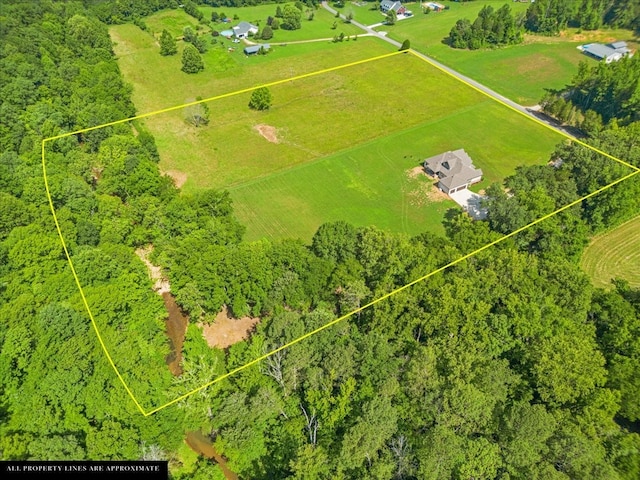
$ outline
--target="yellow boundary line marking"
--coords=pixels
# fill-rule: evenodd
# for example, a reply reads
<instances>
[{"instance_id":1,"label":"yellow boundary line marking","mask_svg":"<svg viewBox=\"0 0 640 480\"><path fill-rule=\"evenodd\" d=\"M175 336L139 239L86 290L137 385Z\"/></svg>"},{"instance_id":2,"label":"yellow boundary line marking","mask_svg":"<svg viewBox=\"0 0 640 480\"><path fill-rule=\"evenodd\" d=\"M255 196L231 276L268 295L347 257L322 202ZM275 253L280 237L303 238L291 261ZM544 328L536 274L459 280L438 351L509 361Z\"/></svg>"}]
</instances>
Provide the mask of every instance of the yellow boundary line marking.
<instances>
[{"instance_id":1,"label":"yellow boundary line marking","mask_svg":"<svg viewBox=\"0 0 640 480\"><path fill-rule=\"evenodd\" d=\"M143 416L149 416L256 364L275 354L308 338L426 279L451 267L543 221L640 173L640 169L581 141L538 120L494 97L420 56L412 50L408 50L416 57L495 101L578 144L590 149L634 170L634 171L534 221L447 264L368 303L253 360L222 375L209 382L182 395L169 402L147 412L139 403L116 366L106 346L85 296L83 289L69 253L54 207L46 171L45 147L47 142L62 138L159 114L214 100L249 92L259 88L277 85L345 68L378 60L408 52L398 51L346 64L296 76L288 79L279 80L197 101L175 106L136 116L43 139L42 144L42 166L46 193L56 228L73 276L95 332L104 353L125 390Z\"/></svg>"},{"instance_id":2,"label":"yellow boundary line marking","mask_svg":"<svg viewBox=\"0 0 640 480\"><path fill-rule=\"evenodd\" d=\"M482 90L474 85L469 83L429 60L421 55L420 53L413 50L408 50L413 56L421 60L442 72L472 88L476 91L517 113L554 132L559 134L576 143L636 171L640 171L640 168L633 165L607 153L576 138L569 135L563 131L541 121L534 116L525 113Z\"/></svg>"}]
</instances>

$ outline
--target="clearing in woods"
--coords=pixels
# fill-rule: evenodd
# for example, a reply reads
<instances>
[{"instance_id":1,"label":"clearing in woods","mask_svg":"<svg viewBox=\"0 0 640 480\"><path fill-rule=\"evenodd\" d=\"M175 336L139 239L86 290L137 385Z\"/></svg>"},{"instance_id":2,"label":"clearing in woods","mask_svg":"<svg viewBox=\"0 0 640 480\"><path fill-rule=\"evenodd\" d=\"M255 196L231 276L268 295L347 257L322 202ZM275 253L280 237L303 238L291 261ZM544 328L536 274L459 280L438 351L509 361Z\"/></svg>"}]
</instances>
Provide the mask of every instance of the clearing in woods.
<instances>
[{"instance_id":1,"label":"clearing in woods","mask_svg":"<svg viewBox=\"0 0 640 480\"><path fill-rule=\"evenodd\" d=\"M589 276L593 284L598 287L607 288L612 288L611 279L624 279L634 288L640 287L640 216L610 231L595 237L584 251L581 261L581 267Z\"/></svg>"}]
</instances>

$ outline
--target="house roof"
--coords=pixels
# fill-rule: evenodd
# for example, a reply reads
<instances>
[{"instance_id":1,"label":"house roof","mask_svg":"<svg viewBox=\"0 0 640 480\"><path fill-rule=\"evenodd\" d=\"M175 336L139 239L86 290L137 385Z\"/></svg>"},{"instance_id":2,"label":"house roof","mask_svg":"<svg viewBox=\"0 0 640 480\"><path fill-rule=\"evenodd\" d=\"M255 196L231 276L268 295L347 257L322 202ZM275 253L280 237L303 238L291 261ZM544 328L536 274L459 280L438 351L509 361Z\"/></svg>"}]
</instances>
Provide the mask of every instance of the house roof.
<instances>
[{"instance_id":1,"label":"house roof","mask_svg":"<svg viewBox=\"0 0 640 480\"><path fill-rule=\"evenodd\" d=\"M384 9L388 10L387 11L392 9L397 12L402 6L401 2L397 0L383 0L380 4L380 8Z\"/></svg>"},{"instance_id":2,"label":"house roof","mask_svg":"<svg viewBox=\"0 0 640 480\"><path fill-rule=\"evenodd\" d=\"M270 48L270 44L258 44L256 45L248 46L244 48L244 53L247 54L251 54L256 53L261 49L259 48L264 48L265 50L269 50Z\"/></svg>"},{"instance_id":3,"label":"house roof","mask_svg":"<svg viewBox=\"0 0 640 480\"><path fill-rule=\"evenodd\" d=\"M238 24L238 25L233 27L234 34L237 36L240 35L247 35L250 31L254 31L254 32L258 30L258 27L248 22L243 21Z\"/></svg>"},{"instance_id":4,"label":"house roof","mask_svg":"<svg viewBox=\"0 0 640 480\"><path fill-rule=\"evenodd\" d=\"M482 170L475 168L470 157L462 148L458 150L445 152L425 160L423 165L440 177L440 182L446 189L453 189L469 183L483 174Z\"/></svg>"},{"instance_id":5,"label":"house roof","mask_svg":"<svg viewBox=\"0 0 640 480\"><path fill-rule=\"evenodd\" d=\"M582 46L583 51L597 58L602 59L625 54L630 53L630 52L625 41L618 41L606 45L598 43L587 44Z\"/></svg>"},{"instance_id":6,"label":"house roof","mask_svg":"<svg viewBox=\"0 0 640 480\"><path fill-rule=\"evenodd\" d=\"M613 42L609 44L609 46L615 49L619 49L623 48L628 50L627 47L627 43L624 41L616 41L618 42Z\"/></svg>"}]
</instances>

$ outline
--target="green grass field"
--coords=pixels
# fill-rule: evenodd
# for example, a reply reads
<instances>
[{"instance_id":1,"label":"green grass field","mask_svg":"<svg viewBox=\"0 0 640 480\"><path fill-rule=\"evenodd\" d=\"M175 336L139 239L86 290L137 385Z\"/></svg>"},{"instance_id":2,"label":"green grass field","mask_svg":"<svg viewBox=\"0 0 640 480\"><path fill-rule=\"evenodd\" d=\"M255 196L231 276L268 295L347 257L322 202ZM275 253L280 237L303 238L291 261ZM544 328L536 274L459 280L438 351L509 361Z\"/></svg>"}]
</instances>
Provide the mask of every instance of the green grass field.
<instances>
[{"instance_id":1,"label":"green grass field","mask_svg":"<svg viewBox=\"0 0 640 480\"><path fill-rule=\"evenodd\" d=\"M579 61L590 61L594 66L597 62L586 57L577 50L578 45L594 41L626 40L634 48L638 48L638 40L630 30L610 30L578 33L575 29L569 29L563 36L555 37L526 36L523 44L501 48L471 51L451 48L443 42L458 19L467 18L473 22L481 8L488 4L496 9L506 3L510 5L513 12L525 12L528 4L501 0L480 0L472 2L461 2L441 1L451 9L436 13L423 14L417 4L407 6L414 11L414 17L400 21L395 26L378 26L377 31L387 31L389 37L399 41L410 39L413 48L488 86L503 95L523 105L536 105L548 88L557 89L566 85L577 72Z\"/></svg>"},{"instance_id":2,"label":"green grass field","mask_svg":"<svg viewBox=\"0 0 640 480\"><path fill-rule=\"evenodd\" d=\"M339 9L333 8L340 11L345 16L352 12L354 20L365 25L371 25L383 22L386 17L380 11L378 7L379 3L377 2L370 2L366 3L362 2L345 2L345 6ZM410 9L414 9L417 4L408 2L402 2ZM372 9L375 4L376 9Z\"/></svg>"},{"instance_id":3,"label":"green grass field","mask_svg":"<svg viewBox=\"0 0 640 480\"><path fill-rule=\"evenodd\" d=\"M261 29L265 26L269 16L274 17L278 5L282 8L287 4L271 4L246 7L199 7L204 15L203 23L198 27L198 20L188 15L181 9L160 11L144 19L154 37L158 37L162 30L166 29L173 35L177 37L182 35L184 27L189 26L195 29L200 28L202 33L208 38L212 29L219 32L230 29L242 21L247 21L257 26ZM274 30L274 36L268 42L285 42L300 41L323 38L332 38L341 32L347 35L355 35L363 33L361 29L337 19L323 8L313 11L313 20L308 20L308 12L303 12L302 23L302 28L297 30L286 30L280 29ZM231 19L231 22L210 22L211 15L214 11ZM336 29L332 27L336 22ZM237 20L232 19L237 16Z\"/></svg>"},{"instance_id":4,"label":"green grass field","mask_svg":"<svg viewBox=\"0 0 640 480\"><path fill-rule=\"evenodd\" d=\"M213 46L203 56L205 70L199 74L191 75L181 72L181 53L184 42L178 42L178 55L163 57L159 54L159 46L151 35L130 24L111 26L110 31L119 66L124 76L133 86L133 100L139 113L148 112L171 106L185 103L188 98L207 97L251 87L256 85L348 63L395 51L393 46L373 38L366 37L340 43L322 42L295 44L284 46L274 46L269 54L264 56L245 56L240 45L224 40ZM233 52L227 51L230 46L236 47Z\"/></svg>"},{"instance_id":5,"label":"green grass field","mask_svg":"<svg viewBox=\"0 0 640 480\"><path fill-rule=\"evenodd\" d=\"M590 245L586 248L581 260L581 267L589 276L595 286L603 288L612 288L611 279L625 279L634 288L640 287L640 216L609 232L599 235L593 239Z\"/></svg>"},{"instance_id":6,"label":"green grass field","mask_svg":"<svg viewBox=\"0 0 640 480\"><path fill-rule=\"evenodd\" d=\"M422 159L447 150L464 147L485 173L483 182L478 187L500 180L512 172L516 164L543 163L559 137L551 132L542 132L538 126L488 100L448 114L437 116L414 127L400 131L329 156L258 179L241 184L231 189L237 216L247 228L247 239L297 237L308 241L321 223L340 219L361 226L372 224L388 230L412 235L425 231L441 234L443 230L441 223L445 209L458 206L446 197L433 194L430 187L433 182L422 174L413 176L410 171L420 166Z\"/></svg>"},{"instance_id":7,"label":"green grass field","mask_svg":"<svg viewBox=\"0 0 640 480\"><path fill-rule=\"evenodd\" d=\"M198 28L199 22L193 17L187 14L181 9L174 10L167 10L158 12L144 19L144 21L153 35L158 37L165 28L169 33L175 37L182 36L184 28L188 26L195 30ZM200 28L205 28L201 24ZM208 27L206 30L209 31Z\"/></svg>"},{"instance_id":8,"label":"green grass field","mask_svg":"<svg viewBox=\"0 0 640 480\"><path fill-rule=\"evenodd\" d=\"M249 92L209 102L211 124L197 129L186 124L183 110L156 115L143 121L156 138L163 171L186 175L185 191L210 188L230 188L238 216L248 229L247 239L290 236L309 240L317 227L325 221L343 219L358 225L374 224L389 230L414 234L424 231L442 232L441 222L444 211L455 204L432 193L427 177L409 178L409 174L424 158L452 149L465 148L484 173L484 181L473 189L477 190L512 173L517 165L545 163L561 136L506 108L438 70L413 55L397 55L270 86L274 104L268 112L256 112L248 109ZM367 38L341 43L301 44L278 48L265 57L239 57L217 49L206 54L207 70L194 76L180 73L178 57L161 57L151 36L130 25L111 27L124 77L134 85L134 101L140 111L154 111L199 97L209 97L373 57L393 51L393 47L377 39ZM270 142L261 132L264 127L274 135Z\"/></svg>"}]
</instances>

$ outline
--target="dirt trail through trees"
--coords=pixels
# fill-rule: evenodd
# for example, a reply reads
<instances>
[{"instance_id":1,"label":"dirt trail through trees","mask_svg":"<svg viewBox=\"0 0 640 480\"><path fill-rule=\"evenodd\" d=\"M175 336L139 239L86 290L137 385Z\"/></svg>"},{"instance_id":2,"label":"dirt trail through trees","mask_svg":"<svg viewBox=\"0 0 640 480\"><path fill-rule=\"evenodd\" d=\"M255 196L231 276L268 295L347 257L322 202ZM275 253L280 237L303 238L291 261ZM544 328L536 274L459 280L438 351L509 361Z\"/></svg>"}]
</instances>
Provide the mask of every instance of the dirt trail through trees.
<instances>
[{"instance_id":1,"label":"dirt trail through trees","mask_svg":"<svg viewBox=\"0 0 640 480\"><path fill-rule=\"evenodd\" d=\"M152 264L148 257L154 248L151 244L143 248L138 248L135 252L138 257L144 262L147 267L150 278L155 282L153 288L158 294L162 295L165 307L167 311L167 318L165 319L166 331L170 346L170 352L165 361L171 373L175 376L180 376L183 372L181 367L182 355L182 349L189 319L182 311L176 303L174 298L170 291L170 285L168 279L162 275L161 267Z\"/></svg>"}]
</instances>

